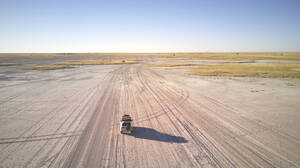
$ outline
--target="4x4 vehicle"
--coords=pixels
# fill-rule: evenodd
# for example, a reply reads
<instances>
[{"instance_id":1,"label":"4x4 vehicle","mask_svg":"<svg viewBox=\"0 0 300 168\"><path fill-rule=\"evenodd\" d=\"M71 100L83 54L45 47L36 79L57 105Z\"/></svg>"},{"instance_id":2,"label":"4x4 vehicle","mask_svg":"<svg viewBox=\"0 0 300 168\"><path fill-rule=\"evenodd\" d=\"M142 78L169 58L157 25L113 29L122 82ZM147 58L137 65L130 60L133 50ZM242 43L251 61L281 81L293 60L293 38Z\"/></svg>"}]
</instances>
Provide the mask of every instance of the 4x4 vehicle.
<instances>
[{"instance_id":1,"label":"4x4 vehicle","mask_svg":"<svg viewBox=\"0 0 300 168\"><path fill-rule=\"evenodd\" d=\"M123 134L131 134L133 130L132 127L132 120L130 115L125 114L124 116L123 114L120 124L120 132Z\"/></svg>"}]
</instances>

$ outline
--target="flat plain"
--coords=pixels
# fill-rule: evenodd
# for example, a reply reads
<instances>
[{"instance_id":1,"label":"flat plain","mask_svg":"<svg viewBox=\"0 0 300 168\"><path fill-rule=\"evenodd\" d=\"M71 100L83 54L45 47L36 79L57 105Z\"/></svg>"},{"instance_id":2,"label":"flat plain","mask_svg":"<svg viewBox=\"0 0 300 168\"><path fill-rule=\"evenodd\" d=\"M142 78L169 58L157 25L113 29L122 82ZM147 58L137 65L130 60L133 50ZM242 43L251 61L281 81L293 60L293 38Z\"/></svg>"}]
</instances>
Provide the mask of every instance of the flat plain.
<instances>
[{"instance_id":1,"label":"flat plain","mask_svg":"<svg viewBox=\"0 0 300 168\"><path fill-rule=\"evenodd\" d=\"M134 53L80 53L76 54L66 53L56 54L0 54L0 167L300 167L300 84L299 76L300 53ZM123 114L129 114L133 117L134 130L132 135L124 135L119 133L119 122Z\"/></svg>"}]
</instances>

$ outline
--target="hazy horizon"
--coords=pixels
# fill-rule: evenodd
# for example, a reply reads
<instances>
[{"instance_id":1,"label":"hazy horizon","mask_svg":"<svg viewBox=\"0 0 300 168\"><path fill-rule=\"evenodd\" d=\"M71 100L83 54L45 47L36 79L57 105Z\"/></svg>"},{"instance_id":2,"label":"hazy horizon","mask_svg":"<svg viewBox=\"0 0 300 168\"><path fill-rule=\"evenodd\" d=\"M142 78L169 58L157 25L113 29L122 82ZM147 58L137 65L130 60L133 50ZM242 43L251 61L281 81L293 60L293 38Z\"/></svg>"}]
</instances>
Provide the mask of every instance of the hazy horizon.
<instances>
[{"instance_id":1,"label":"hazy horizon","mask_svg":"<svg viewBox=\"0 0 300 168\"><path fill-rule=\"evenodd\" d=\"M216 51L204 52L198 51L200 52L0 52L0 54L86 54L113 54L117 53L124 54L140 54L138 53L145 54L151 54L160 53L162 54L167 53L165 54L172 53L192 53L190 54L197 53L300 53L300 51L260 51L262 52L258 51Z\"/></svg>"},{"instance_id":2,"label":"hazy horizon","mask_svg":"<svg viewBox=\"0 0 300 168\"><path fill-rule=\"evenodd\" d=\"M178 0L170 1L163 0L145 1L95 1L91 0L85 1L56 0L50 1L31 1L3 0L0 6L0 53L147 53L200 52L300 52L300 1L294 0L280 0L276 1L266 0L240 1L234 0L226 1L200 1L194 0L182 1Z\"/></svg>"}]
</instances>

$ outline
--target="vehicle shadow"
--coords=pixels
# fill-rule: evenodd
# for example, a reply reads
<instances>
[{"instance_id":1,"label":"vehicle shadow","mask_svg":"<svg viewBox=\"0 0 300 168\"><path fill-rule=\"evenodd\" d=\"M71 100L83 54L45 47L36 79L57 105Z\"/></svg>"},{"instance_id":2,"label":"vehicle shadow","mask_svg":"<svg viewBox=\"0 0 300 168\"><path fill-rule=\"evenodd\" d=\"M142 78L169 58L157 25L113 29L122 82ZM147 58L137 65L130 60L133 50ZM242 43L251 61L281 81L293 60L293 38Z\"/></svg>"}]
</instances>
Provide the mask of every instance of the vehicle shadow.
<instances>
[{"instance_id":1,"label":"vehicle shadow","mask_svg":"<svg viewBox=\"0 0 300 168\"><path fill-rule=\"evenodd\" d=\"M155 129L143 127L133 127L133 131L131 135L132 136L136 138L152 140L157 141L172 143L186 143L188 142L184 137L171 135L169 134L160 132L155 130Z\"/></svg>"}]
</instances>

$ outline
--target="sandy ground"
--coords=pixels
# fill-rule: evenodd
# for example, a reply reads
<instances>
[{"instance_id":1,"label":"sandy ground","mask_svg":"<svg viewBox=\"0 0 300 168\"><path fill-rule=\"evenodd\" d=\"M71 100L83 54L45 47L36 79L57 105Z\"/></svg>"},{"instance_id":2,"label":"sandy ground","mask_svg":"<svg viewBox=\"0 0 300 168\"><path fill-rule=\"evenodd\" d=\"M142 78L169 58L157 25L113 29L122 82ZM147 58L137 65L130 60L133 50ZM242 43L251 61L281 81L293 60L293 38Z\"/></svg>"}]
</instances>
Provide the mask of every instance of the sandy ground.
<instances>
[{"instance_id":1,"label":"sandy ground","mask_svg":"<svg viewBox=\"0 0 300 168\"><path fill-rule=\"evenodd\" d=\"M131 65L113 65L83 66L71 69L47 71L22 71L15 67L0 67L0 167L300 167L300 102L300 87L285 85L292 80L283 79L226 78L186 76L179 70L168 70L146 66L142 63ZM134 131L132 135L123 135L119 133L119 122L122 114L130 114L134 121ZM38 64L47 62L43 60L33 63Z\"/></svg>"}]
</instances>

